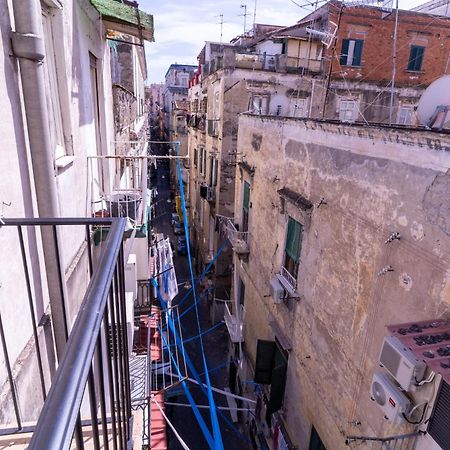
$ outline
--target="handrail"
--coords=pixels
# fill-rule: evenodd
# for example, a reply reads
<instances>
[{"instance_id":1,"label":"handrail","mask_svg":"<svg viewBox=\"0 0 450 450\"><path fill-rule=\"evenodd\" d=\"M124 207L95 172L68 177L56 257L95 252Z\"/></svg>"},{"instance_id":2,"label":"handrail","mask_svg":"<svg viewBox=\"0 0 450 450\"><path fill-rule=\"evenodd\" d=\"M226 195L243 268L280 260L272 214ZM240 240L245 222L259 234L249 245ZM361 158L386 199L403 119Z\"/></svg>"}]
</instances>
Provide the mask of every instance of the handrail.
<instances>
[{"instance_id":1,"label":"handrail","mask_svg":"<svg viewBox=\"0 0 450 450\"><path fill-rule=\"evenodd\" d=\"M28 450L54 450L69 449L80 408L103 318L113 276L122 242L126 221L123 217L108 221L112 224L104 245L104 250L101 255L98 266L89 284L75 322L69 337L63 357L54 378L29 445ZM66 225L68 219L61 219L59 224ZM97 220L87 222L80 219L82 224L97 222ZM58 219L51 219L54 224L58 224ZM31 222L34 226L40 220ZM42 219L42 223L50 219ZM23 225L27 220L21 220Z\"/></svg>"}]
</instances>

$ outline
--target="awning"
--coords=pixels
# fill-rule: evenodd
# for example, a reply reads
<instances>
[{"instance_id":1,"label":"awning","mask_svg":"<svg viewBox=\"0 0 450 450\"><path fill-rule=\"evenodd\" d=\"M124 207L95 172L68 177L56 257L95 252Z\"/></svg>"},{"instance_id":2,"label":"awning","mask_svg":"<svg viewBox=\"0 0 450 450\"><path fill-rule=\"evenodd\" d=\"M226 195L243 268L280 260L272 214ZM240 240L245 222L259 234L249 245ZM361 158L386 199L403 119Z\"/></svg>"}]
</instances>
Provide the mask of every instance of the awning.
<instances>
[{"instance_id":1,"label":"awning","mask_svg":"<svg viewBox=\"0 0 450 450\"><path fill-rule=\"evenodd\" d=\"M424 321L392 325L387 327L390 333L398 338L406 347L410 349L417 358L424 361L431 370L441 375L446 382L450 384L450 322L442 319L432 319Z\"/></svg>"},{"instance_id":2,"label":"awning","mask_svg":"<svg viewBox=\"0 0 450 450\"><path fill-rule=\"evenodd\" d=\"M102 17L102 19L108 29L134 36L138 38L142 38L148 41L154 41L154 35L153 16L132 6L113 0L90 0L92 4Z\"/></svg>"}]
</instances>

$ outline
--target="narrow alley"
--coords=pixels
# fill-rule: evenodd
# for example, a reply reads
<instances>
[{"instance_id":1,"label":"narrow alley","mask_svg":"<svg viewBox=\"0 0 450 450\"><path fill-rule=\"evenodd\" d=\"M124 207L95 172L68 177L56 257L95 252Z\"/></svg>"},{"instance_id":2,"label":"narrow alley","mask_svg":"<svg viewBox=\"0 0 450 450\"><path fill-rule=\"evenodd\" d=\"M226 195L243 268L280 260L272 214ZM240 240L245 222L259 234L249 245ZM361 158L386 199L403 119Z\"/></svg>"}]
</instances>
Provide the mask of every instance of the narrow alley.
<instances>
[{"instance_id":1,"label":"narrow alley","mask_svg":"<svg viewBox=\"0 0 450 450\"><path fill-rule=\"evenodd\" d=\"M174 234L170 219L175 210L175 203L170 191L170 172L168 160L161 160L157 164L157 174L152 187L157 187L158 195L155 201L156 208L153 224L154 233L162 233L170 238L173 247L174 263L180 292L172 303L176 306L191 286L191 279L187 255L177 254L177 242L178 236ZM191 407L171 405L169 403L178 403L188 405L182 389L178 387L170 390L166 396L166 413L179 433L191 449L202 450L208 450L209 446L203 438ZM221 389L228 388L228 372L229 366L227 346L228 338L226 327L224 323L203 336L206 359L208 366L212 386ZM241 432L239 424L233 423L231 414L226 410L222 410L223 418L219 414L219 420L225 450L245 449L250 448L248 436ZM190 308L189 312L183 317L182 324L184 341L199 334L196 318L195 308ZM202 374L204 370L199 338L187 343L185 347L198 373ZM204 300L199 305L201 332L209 330L212 326L208 302ZM207 399L197 385L191 383L189 387L197 405L208 405ZM168 444L170 450L178 450L183 448L174 435L171 429L167 426ZM224 395L214 393L217 407L236 408L236 402L229 404ZM164 145L152 144L152 155L164 155L167 151ZM194 303L192 293L181 307L180 314ZM210 422L209 409L200 409L206 423ZM198 286L197 293L201 292Z\"/></svg>"}]
</instances>

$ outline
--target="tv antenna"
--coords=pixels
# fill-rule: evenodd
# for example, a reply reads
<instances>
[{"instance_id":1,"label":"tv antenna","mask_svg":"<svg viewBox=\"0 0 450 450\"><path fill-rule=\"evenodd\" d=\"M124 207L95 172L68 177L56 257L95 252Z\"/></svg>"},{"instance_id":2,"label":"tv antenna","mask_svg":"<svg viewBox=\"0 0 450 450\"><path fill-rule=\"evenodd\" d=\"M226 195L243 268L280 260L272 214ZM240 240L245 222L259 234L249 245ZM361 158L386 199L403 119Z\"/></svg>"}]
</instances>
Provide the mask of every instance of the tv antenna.
<instances>
[{"instance_id":1,"label":"tv antenna","mask_svg":"<svg viewBox=\"0 0 450 450\"><path fill-rule=\"evenodd\" d=\"M254 5L253 23L253 28L255 28L256 20L257 4L257 0L255 0Z\"/></svg>"},{"instance_id":2,"label":"tv antenna","mask_svg":"<svg viewBox=\"0 0 450 450\"><path fill-rule=\"evenodd\" d=\"M220 18L219 25L220 23L220 43L222 43L223 37L223 24L227 22L224 22L224 14L219 14L221 15L215 16Z\"/></svg>"},{"instance_id":3,"label":"tv antenna","mask_svg":"<svg viewBox=\"0 0 450 450\"><path fill-rule=\"evenodd\" d=\"M246 19L249 14L247 11L247 6L246 4L242 4L241 3L240 8L244 10L243 14L238 15L241 16L243 16L244 20L244 33L243 33L245 36L246 28Z\"/></svg>"}]
</instances>

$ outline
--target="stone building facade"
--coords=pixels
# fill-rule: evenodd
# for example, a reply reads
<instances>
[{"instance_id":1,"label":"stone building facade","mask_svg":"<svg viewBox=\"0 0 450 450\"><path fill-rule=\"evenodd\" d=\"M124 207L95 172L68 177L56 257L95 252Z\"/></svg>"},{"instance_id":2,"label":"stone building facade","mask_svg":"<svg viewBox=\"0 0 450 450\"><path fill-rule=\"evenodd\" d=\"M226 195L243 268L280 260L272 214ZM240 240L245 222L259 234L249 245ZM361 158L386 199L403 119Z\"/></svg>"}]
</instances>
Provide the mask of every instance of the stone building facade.
<instances>
[{"instance_id":1,"label":"stone building facade","mask_svg":"<svg viewBox=\"0 0 450 450\"><path fill-rule=\"evenodd\" d=\"M345 449L347 436L368 436L379 438L426 430L441 375L409 395L415 405L427 403L421 425L410 425L403 420L399 426L385 420L379 407L370 399L373 373L380 370L378 360L387 325L433 319L450 319L449 279L450 217L446 206L450 183L450 138L448 134L422 130L338 124L307 119L283 118L245 114L240 116L237 150L243 157L236 176L234 223L236 229L248 228L247 248L243 249L235 230L228 228L228 235L234 248L233 309L227 321L233 343L230 353L235 358L237 377L231 381L235 390L259 401L257 419L247 418L255 440L264 438L272 444L274 433L294 448ZM440 449L430 435L416 437L415 449ZM380 448L380 441L354 441L368 449ZM269 379L264 379L264 359L269 362ZM244 330L241 336L232 336L233 326ZM275 293L280 286L283 294L277 297ZM412 439L403 445L411 449Z\"/></svg>"}]
</instances>

